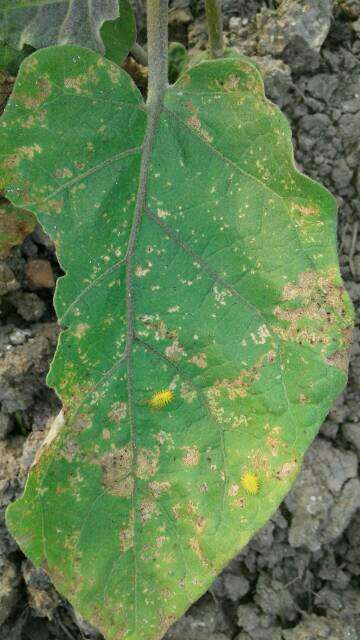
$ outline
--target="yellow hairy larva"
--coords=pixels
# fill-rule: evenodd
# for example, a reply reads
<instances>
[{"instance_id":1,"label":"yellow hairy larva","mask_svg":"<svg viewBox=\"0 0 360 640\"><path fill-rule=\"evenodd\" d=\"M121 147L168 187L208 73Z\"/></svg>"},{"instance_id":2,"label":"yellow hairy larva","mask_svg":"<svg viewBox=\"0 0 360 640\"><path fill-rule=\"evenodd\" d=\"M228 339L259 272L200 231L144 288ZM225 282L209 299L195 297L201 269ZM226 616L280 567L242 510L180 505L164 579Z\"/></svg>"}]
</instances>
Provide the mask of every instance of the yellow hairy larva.
<instances>
[{"instance_id":1,"label":"yellow hairy larva","mask_svg":"<svg viewBox=\"0 0 360 640\"><path fill-rule=\"evenodd\" d=\"M173 399L174 395L173 390L165 389L155 392L148 402L151 407L157 409L163 408L170 403Z\"/></svg>"},{"instance_id":2,"label":"yellow hairy larva","mask_svg":"<svg viewBox=\"0 0 360 640\"><path fill-rule=\"evenodd\" d=\"M244 490L249 494L254 495L258 493L259 492L260 484L258 476L251 472L245 472L242 477L241 480L241 484Z\"/></svg>"}]
</instances>

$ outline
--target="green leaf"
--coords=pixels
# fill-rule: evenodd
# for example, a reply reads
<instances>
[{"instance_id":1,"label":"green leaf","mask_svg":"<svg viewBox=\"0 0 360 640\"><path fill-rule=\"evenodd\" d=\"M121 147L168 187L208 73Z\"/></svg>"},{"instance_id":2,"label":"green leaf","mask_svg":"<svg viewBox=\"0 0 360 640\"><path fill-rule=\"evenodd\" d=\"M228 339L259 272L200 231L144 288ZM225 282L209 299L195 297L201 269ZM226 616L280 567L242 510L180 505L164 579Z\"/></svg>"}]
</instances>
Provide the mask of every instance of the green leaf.
<instances>
[{"instance_id":1,"label":"green leaf","mask_svg":"<svg viewBox=\"0 0 360 640\"><path fill-rule=\"evenodd\" d=\"M1 0L0 11L0 39L15 48L21 50L24 45L29 45L36 49L55 44L73 43L88 47L97 51L104 52L104 46L100 36L100 29L105 21L114 20L119 16L118 0L29 0L25 2L21 0Z\"/></svg>"},{"instance_id":2,"label":"green leaf","mask_svg":"<svg viewBox=\"0 0 360 640\"><path fill-rule=\"evenodd\" d=\"M183 71L188 61L189 57L188 53L185 47L181 43L175 42L171 42L169 46L168 55L168 75L170 84L173 84L179 77L179 76Z\"/></svg>"},{"instance_id":3,"label":"green leaf","mask_svg":"<svg viewBox=\"0 0 360 640\"><path fill-rule=\"evenodd\" d=\"M36 225L36 220L33 214L25 210L16 208L13 205L5 203L0 204L0 259L5 259L10 253L11 248L21 243L27 235L29 235L34 229Z\"/></svg>"},{"instance_id":4,"label":"green leaf","mask_svg":"<svg viewBox=\"0 0 360 640\"><path fill-rule=\"evenodd\" d=\"M186 70L198 65L199 64L206 61L211 61L212 57L209 49L199 50L195 49L188 51L186 49L187 55L184 66L181 70L183 74ZM234 47L225 47L224 49L223 58L235 58L241 60L249 62L260 72L260 67L254 59L249 59L237 49Z\"/></svg>"},{"instance_id":5,"label":"green leaf","mask_svg":"<svg viewBox=\"0 0 360 640\"><path fill-rule=\"evenodd\" d=\"M23 60L24 59L33 52L33 48L26 46L20 51L7 44L3 42L0 42L0 70L5 71L14 76L16 76L20 65Z\"/></svg>"},{"instance_id":6,"label":"green leaf","mask_svg":"<svg viewBox=\"0 0 360 640\"><path fill-rule=\"evenodd\" d=\"M134 13L128 0L119 0L119 13L120 17L115 20L105 22L101 29L100 34L105 47L105 57L111 60L121 66L135 43L137 35L135 18Z\"/></svg>"},{"instance_id":7,"label":"green leaf","mask_svg":"<svg viewBox=\"0 0 360 640\"><path fill-rule=\"evenodd\" d=\"M24 496L7 510L7 523L22 548L35 564L47 570L60 592L109 639L155 639L208 588L219 571L269 518L291 486L305 452L335 398L345 384L352 311L339 274L335 243L335 201L325 189L295 170L288 121L264 97L262 79L253 65L242 59L223 59L202 63L185 74L168 92L159 119L149 118L139 92L125 71L94 53L74 46L42 50L24 61L1 128L2 171L9 199L33 211L56 243L57 254L66 275L58 281L55 309L63 329L48 379L64 403L65 424L58 418L28 479Z\"/></svg>"}]
</instances>

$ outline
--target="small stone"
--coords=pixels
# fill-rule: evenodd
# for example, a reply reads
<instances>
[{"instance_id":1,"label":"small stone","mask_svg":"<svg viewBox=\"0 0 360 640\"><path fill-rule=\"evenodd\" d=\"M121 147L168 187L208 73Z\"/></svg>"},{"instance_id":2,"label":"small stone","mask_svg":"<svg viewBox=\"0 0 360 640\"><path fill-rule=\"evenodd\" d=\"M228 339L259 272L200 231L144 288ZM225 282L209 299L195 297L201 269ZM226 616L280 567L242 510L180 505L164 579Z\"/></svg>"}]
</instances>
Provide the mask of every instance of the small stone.
<instances>
[{"instance_id":1,"label":"small stone","mask_svg":"<svg viewBox=\"0 0 360 640\"><path fill-rule=\"evenodd\" d=\"M282 55L282 59L290 66L293 72L297 74L307 72L312 72L319 68L320 64L320 55L317 50L310 48L306 42L300 37L296 36L286 47Z\"/></svg>"},{"instance_id":2,"label":"small stone","mask_svg":"<svg viewBox=\"0 0 360 640\"><path fill-rule=\"evenodd\" d=\"M30 285L36 289L39 288L53 288L55 284L55 281L51 265L49 261L40 259L35 259L29 261L26 266L25 270L26 276Z\"/></svg>"},{"instance_id":3,"label":"small stone","mask_svg":"<svg viewBox=\"0 0 360 640\"><path fill-rule=\"evenodd\" d=\"M229 623L226 619L225 614L220 604L216 604L213 599L207 595L199 601L181 618L168 630L166 636L167 640L192 640L196 637L196 640L226 640L230 635Z\"/></svg>"},{"instance_id":4,"label":"small stone","mask_svg":"<svg viewBox=\"0 0 360 640\"><path fill-rule=\"evenodd\" d=\"M0 560L0 626L13 611L17 603L19 595L20 577L15 564L6 558L1 557Z\"/></svg>"},{"instance_id":5,"label":"small stone","mask_svg":"<svg viewBox=\"0 0 360 640\"><path fill-rule=\"evenodd\" d=\"M333 93L338 85L338 80L335 75L323 74L317 74L310 79L307 84L307 90L313 97L326 103L328 103Z\"/></svg>"},{"instance_id":6,"label":"small stone","mask_svg":"<svg viewBox=\"0 0 360 640\"><path fill-rule=\"evenodd\" d=\"M347 423L343 425L342 430L345 439L349 442L360 452L360 424Z\"/></svg>"},{"instance_id":7,"label":"small stone","mask_svg":"<svg viewBox=\"0 0 360 640\"><path fill-rule=\"evenodd\" d=\"M329 586L325 586L316 594L315 599L315 605L326 610L331 609L336 612L339 612L342 608L342 601L341 597L339 593L335 593Z\"/></svg>"},{"instance_id":8,"label":"small stone","mask_svg":"<svg viewBox=\"0 0 360 640\"><path fill-rule=\"evenodd\" d=\"M318 437L307 454L307 459L319 479L329 490L333 494L339 494L348 480L357 477L357 460L356 455L352 452L343 450Z\"/></svg>"},{"instance_id":9,"label":"small stone","mask_svg":"<svg viewBox=\"0 0 360 640\"><path fill-rule=\"evenodd\" d=\"M310 133L313 137L317 137L325 132L326 133L331 126L331 122L330 118L326 115L317 113L318 114L308 115L304 116L300 121L300 127Z\"/></svg>"},{"instance_id":10,"label":"small stone","mask_svg":"<svg viewBox=\"0 0 360 640\"><path fill-rule=\"evenodd\" d=\"M336 423L329 420L326 420L322 425L320 430L320 434L327 438L333 440L335 439L338 432L339 427Z\"/></svg>"},{"instance_id":11,"label":"small stone","mask_svg":"<svg viewBox=\"0 0 360 640\"><path fill-rule=\"evenodd\" d=\"M21 247L22 253L26 256L30 258L34 258L37 256L38 252L38 248L36 244L32 240L31 236L27 236L23 242Z\"/></svg>"},{"instance_id":12,"label":"small stone","mask_svg":"<svg viewBox=\"0 0 360 640\"><path fill-rule=\"evenodd\" d=\"M355 186L358 194L360 195L360 167L359 167L356 173L355 180Z\"/></svg>"},{"instance_id":13,"label":"small stone","mask_svg":"<svg viewBox=\"0 0 360 640\"><path fill-rule=\"evenodd\" d=\"M27 589L29 601L29 605L35 612L37 616L51 620L54 618L56 607L58 607L60 603L60 599L46 574L43 570L35 568L29 560L25 560L22 564L22 571Z\"/></svg>"},{"instance_id":14,"label":"small stone","mask_svg":"<svg viewBox=\"0 0 360 640\"><path fill-rule=\"evenodd\" d=\"M341 394L335 401L331 410L329 414L329 418L335 422L339 424L344 423L348 416L348 407L343 394Z\"/></svg>"},{"instance_id":15,"label":"small stone","mask_svg":"<svg viewBox=\"0 0 360 640\"><path fill-rule=\"evenodd\" d=\"M34 461L36 456L42 445L47 433L47 429L45 428L44 430L40 430L32 431L26 440L24 444L21 460L21 465L24 470L27 471L29 470ZM46 427L51 422L48 420Z\"/></svg>"},{"instance_id":16,"label":"small stone","mask_svg":"<svg viewBox=\"0 0 360 640\"><path fill-rule=\"evenodd\" d=\"M351 18L359 18L360 16L360 0L339 0L339 5L342 10Z\"/></svg>"},{"instance_id":17,"label":"small stone","mask_svg":"<svg viewBox=\"0 0 360 640\"><path fill-rule=\"evenodd\" d=\"M270 519L252 539L250 543L251 547L261 554L269 550L272 546L274 542L274 533L275 525Z\"/></svg>"},{"instance_id":18,"label":"small stone","mask_svg":"<svg viewBox=\"0 0 360 640\"><path fill-rule=\"evenodd\" d=\"M39 320L43 315L46 309L45 303L34 293L24 293L20 292L12 295L11 301L15 306L18 314L25 320L31 322Z\"/></svg>"},{"instance_id":19,"label":"small stone","mask_svg":"<svg viewBox=\"0 0 360 640\"><path fill-rule=\"evenodd\" d=\"M357 97L347 100L342 103L342 110L345 114L347 112L350 113L357 113L360 109L360 107L359 98Z\"/></svg>"},{"instance_id":20,"label":"small stone","mask_svg":"<svg viewBox=\"0 0 360 640\"><path fill-rule=\"evenodd\" d=\"M280 582L276 580L272 580L270 576L266 574L261 574L257 582L256 589L255 601L264 613L280 617L286 620L291 621L295 619L297 615L297 609L289 590Z\"/></svg>"},{"instance_id":21,"label":"small stone","mask_svg":"<svg viewBox=\"0 0 360 640\"><path fill-rule=\"evenodd\" d=\"M333 169L331 176L334 182L337 189L347 188L352 179L353 173L348 167L344 159L340 158L337 162Z\"/></svg>"},{"instance_id":22,"label":"small stone","mask_svg":"<svg viewBox=\"0 0 360 640\"><path fill-rule=\"evenodd\" d=\"M255 604L243 604L238 607L237 612L238 625L246 631L250 632L260 625L260 621L260 617L259 619L260 612L258 608Z\"/></svg>"},{"instance_id":23,"label":"small stone","mask_svg":"<svg viewBox=\"0 0 360 640\"><path fill-rule=\"evenodd\" d=\"M351 24L352 28L358 36L360 33L360 18L359 18Z\"/></svg>"},{"instance_id":24,"label":"small stone","mask_svg":"<svg viewBox=\"0 0 360 640\"><path fill-rule=\"evenodd\" d=\"M11 417L7 412L1 411L0 414L0 440L5 440L8 435L12 430L13 426L13 421Z\"/></svg>"},{"instance_id":25,"label":"small stone","mask_svg":"<svg viewBox=\"0 0 360 640\"><path fill-rule=\"evenodd\" d=\"M268 53L275 56L280 56L288 45L296 41L300 41L310 50L318 53L330 30L332 14L331 0L307 0L305 8L303 0L282 0L277 11L271 11L264 8L258 17L258 45L260 54L264 55Z\"/></svg>"},{"instance_id":26,"label":"small stone","mask_svg":"<svg viewBox=\"0 0 360 640\"><path fill-rule=\"evenodd\" d=\"M227 596L234 602L236 602L242 598L249 591L250 585L248 581L245 577L227 573L224 577L224 583Z\"/></svg>"},{"instance_id":27,"label":"small stone","mask_svg":"<svg viewBox=\"0 0 360 640\"><path fill-rule=\"evenodd\" d=\"M31 331L29 330L25 330L17 329L11 333L9 337L9 340L11 344L15 346L20 345L25 343L26 339L30 336L31 336Z\"/></svg>"},{"instance_id":28,"label":"small stone","mask_svg":"<svg viewBox=\"0 0 360 640\"><path fill-rule=\"evenodd\" d=\"M323 545L337 540L349 524L360 503L360 496L359 481L357 477L357 459L355 453L334 447L329 441L318 438L307 453L302 470L298 477L292 490L288 495L285 502L292 516L289 534L289 543L293 548L304 547L314 552L319 551Z\"/></svg>"},{"instance_id":29,"label":"small stone","mask_svg":"<svg viewBox=\"0 0 360 640\"><path fill-rule=\"evenodd\" d=\"M173 27L179 25L187 25L192 22L193 18L190 8L188 6L184 6L179 4L179 6L174 6L170 8L169 15L169 26Z\"/></svg>"},{"instance_id":30,"label":"small stone","mask_svg":"<svg viewBox=\"0 0 360 640\"><path fill-rule=\"evenodd\" d=\"M283 629L282 635L283 640L358 640L358 636L354 628L343 620L338 618L333 618L328 615L326 617L310 614L303 618L297 626L291 629Z\"/></svg>"},{"instance_id":31,"label":"small stone","mask_svg":"<svg viewBox=\"0 0 360 640\"><path fill-rule=\"evenodd\" d=\"M290 67L281 60L274 59L270 56L252 56L252 60L257 64L264 79L266 96L281 108L290 102L290 91L293 86Z\"/></svg>"},{"instance_id":32,"label":"small stone","mask_svg":"<svg viewBox=\"0 0 360 640\"><path fill-rule=\"evenodd\" d=\"M360 133L360 112L353 114L348 112L343 114L339 120L339 131L344 140L344 142L349 141L354 145L356 140L357 143Z\"/></svg>"},{"instance_id":33,"label":"small stone","mask_svg":"<svg viewBox=\"0 0 360 640\"><path fill-rule=\"evenodd\" d=\"M242 25L242 21L240 17L238 17L232 16L229 21L229 27L230 31L232 31L236 32L240 29Z\"/></svg>"},{"instance_id":34,"label":"small stone","mask_svg":"<svg viewBox=\"0 0 360 640\"><path fill-rule=\"evenodd\" d=\"M7 264L1 261L0 266L0 296L7 294L7 293L15 291L19 288L19 284L17 281L13 272Z\"/></svg>"},{"instance_id":35,"label":"small stone","mask_svg":"<svg viewBox=\"0 0 360 640\"><path fill-rule=\"evenodd\" d=\"M324 110L324 106L321 101L318 100L311 97L307 97L306 100L306 104L309 108L312 111L316 113L317 112L321 112Z\"/></svg>"},{"instance_id":36,"label":"small stone","mask_svg":"<svg viewBox=\"0 0 360 640\"><path fill-rule=\"evenodd\" d=\"M340 496L335 499L334 503L329 515L326 531L323 532L323 540L326 545L340 537L342 533L350 523L353 516L360 507L360 481L356 477L347 482L344 486Z\"/></svg>"}]
</instances>

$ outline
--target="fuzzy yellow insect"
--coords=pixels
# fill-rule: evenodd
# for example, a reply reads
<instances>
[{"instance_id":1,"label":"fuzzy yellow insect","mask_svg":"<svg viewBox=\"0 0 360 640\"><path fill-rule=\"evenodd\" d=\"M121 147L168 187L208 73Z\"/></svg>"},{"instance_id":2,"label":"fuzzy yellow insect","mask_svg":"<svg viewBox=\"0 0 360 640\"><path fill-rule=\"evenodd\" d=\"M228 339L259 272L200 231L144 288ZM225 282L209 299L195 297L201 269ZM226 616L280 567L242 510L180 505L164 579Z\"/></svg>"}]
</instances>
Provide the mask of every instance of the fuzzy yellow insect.
<instances>
[{"instance_id":1,"label":"fuzzy yellow insect","mask_svg":"<svg viewBox=\"0 0 360 640\"><path fill-rule=\"evenodd\" d=\"M156 409L160 409L164 407L170 403L174 399L174 392L168 389L159 391L155 392L148 402L151 407Z\"/></svg>"},{"instance_id":2,"label":"fuzzy yellow insect","mask_svg":"<svg viewBox=\"0 0 360 640\"><path fill-rule=\"evenodd\" d=\"M259 492L260 484L258 476L251 472L245 472L242 477L241 480L241 484L243 488L248 494L255 495Z\"/></svg>"}]
</instances>

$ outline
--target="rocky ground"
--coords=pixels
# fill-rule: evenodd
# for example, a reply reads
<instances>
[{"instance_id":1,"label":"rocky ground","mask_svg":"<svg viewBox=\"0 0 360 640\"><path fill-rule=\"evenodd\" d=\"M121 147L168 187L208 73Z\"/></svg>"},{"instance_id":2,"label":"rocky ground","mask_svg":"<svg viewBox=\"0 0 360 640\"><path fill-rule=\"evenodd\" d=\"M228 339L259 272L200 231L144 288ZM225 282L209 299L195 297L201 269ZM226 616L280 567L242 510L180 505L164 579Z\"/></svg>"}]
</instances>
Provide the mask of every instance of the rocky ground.
<instances>
[{"instance_id":1,"label":"rocky ground","mask_svg":"<svg viewBox=\"0 0 360 640\"><path fill-rule=\"evenodd\" d=\"M355 332L348 386L333 408L306 457L304 467L292 491L270 522L260 531L241 554L231 562L209 590L167 634L167 640L357 640L360 636L360 594L358 586L360 571L360 496L357 466L360 453L360 345L358 328ZM360 126L360 0L285 0L281 3L239 0L224 0L225 24L228 43L256 59L265 75L267 95L283 109L291 122L298 166L330 189L339 202L339 252L344 281L356 308L360 303L360 173L358 169ZM55 279L60 274L51 243L39 227L0 264L1 323L0 336L0 511L0 640L102 640L100 636L78 617L55 591L44 573L34 570L6 531L3 512L7 504L21 493L25 478L49 419L59 411L59 401L45 385L45 376L56 346L58 331L52 304ZM180 0L172 3L171 36L190 47L201 48L206 41L202 2ZM138 1L139 21L143 17L142 3Z\"/></svg>"}]
</instances>

